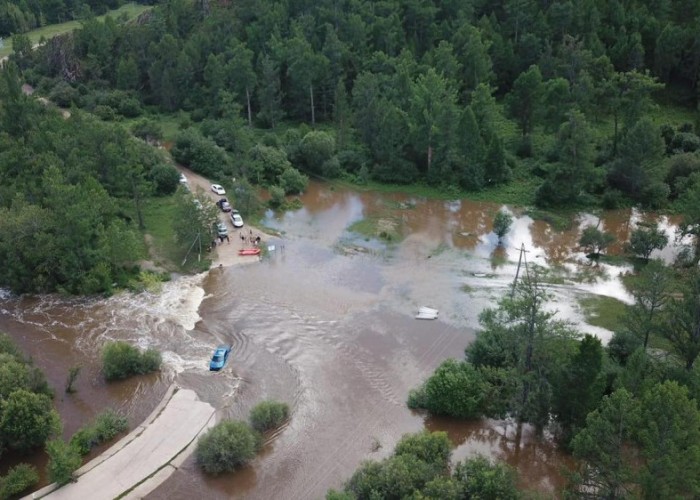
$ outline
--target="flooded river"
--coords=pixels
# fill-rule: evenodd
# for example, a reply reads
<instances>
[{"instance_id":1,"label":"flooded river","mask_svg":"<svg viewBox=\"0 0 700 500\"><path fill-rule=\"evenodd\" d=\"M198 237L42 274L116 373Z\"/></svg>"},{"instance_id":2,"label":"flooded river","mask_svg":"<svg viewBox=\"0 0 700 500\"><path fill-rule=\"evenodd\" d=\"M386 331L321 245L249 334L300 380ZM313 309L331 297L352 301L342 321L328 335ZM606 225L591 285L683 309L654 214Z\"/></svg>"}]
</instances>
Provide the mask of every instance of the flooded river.
<instances>
[{"instance_id":1,"label":"flooded river","mask_svg":"<svg viewBox=\"0 0 700 500\"><path fill-rule=\"evenodd\" d=\"M478 315L510 289L522 245L528 262L554 268L564 277L551 287L556 309L583 329L609 339L610 332L584 324L576 299L593 293L631 301L618 276L627 268L588 265L576 246L582 225L599 222L594 216L580 215L569 231L559 232L514 210L515 221L500 251L490 226L498 204L428 200L397 194L357 193L312 182L300 210L268 215L263 223L283 235L271 242L276 248L264 261L246 266L214 269L205 275L178 278L164 285L161 294L121 295L104 300L0 297L0 329L11 334L45 371L57 392L56 404L64 420L66 437L107 406L121 410L135 426L153 409L170 383L195 390L200 398L214 405L222 416L245 419L251 407L265 398L287 402L293 411L289 423L272 437L256 460L242 471L214 479L202 476L192 458L148 497L153 499L206 498L297 499L322 498L329 487L339 488L363 460L385 458L403 434L424 429L447 431L455 445L455 460L480 453L506 461L518 469L524 487L555 493L564 485L560 470L571 461L548 440L498 421L466 422L432 418L408 410L405 403L409 390L422 382L446 357L462 358L464 349L474 338ZM105 340L123 339L143 347L153 347L163 352L165 368L162 374L106 385L99 376L99 351ZM629 210L604 214L600 227L625 240L641 215ZM405 237L390 244L348 232L349 226L367 218ZM212 348L221 343L233 344L232 359L221 373L207 371ZM62 394L68 368L77 364L84 366L74 395ZM421 305L440 309L439 321L416 321L413 317ZM655 219L673 237L674 223L662 217ZM671 246L658 255L671 260L676 249Z\"/></svg>"}]
</instances>

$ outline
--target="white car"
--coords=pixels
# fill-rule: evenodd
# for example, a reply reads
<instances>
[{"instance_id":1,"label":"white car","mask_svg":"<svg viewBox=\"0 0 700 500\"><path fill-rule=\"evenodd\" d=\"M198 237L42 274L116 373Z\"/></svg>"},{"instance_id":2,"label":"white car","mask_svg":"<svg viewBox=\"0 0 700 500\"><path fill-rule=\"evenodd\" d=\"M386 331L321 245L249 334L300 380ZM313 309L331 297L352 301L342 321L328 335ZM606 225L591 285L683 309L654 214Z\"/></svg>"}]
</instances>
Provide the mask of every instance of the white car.
<instances>
[{"instance_id":1,"label":"white car","mask_svg":"<svg viewBox=\"0 0 700 500\"><path fill-rule=\"evenodd\" d=\"M243 227L244 223L242 218L237 210L232 210L230 215L233 226L237 228Z\"/></svg>"},{"instance_id":2,"label":"white car","mask_svg":"<svg viewBox=\"0 0 700 500\"><path fill-rule=\"evenodd\" d=\"M182 184L187 184L188 182L187 178L186 177L183 173L180 173L179 183L180 182Z\"/></svg>"},{"instance_id":3,"label":"white car","mask_svg":"<svg viewBox=\"0 0 700 500\"><path fill-rule=\"evenodd\" d=\"M225 189L220 185L216 184L212 184L211 186L211 190L218 195L225 195L226 193Z\"/></svg>"}]
</instances>

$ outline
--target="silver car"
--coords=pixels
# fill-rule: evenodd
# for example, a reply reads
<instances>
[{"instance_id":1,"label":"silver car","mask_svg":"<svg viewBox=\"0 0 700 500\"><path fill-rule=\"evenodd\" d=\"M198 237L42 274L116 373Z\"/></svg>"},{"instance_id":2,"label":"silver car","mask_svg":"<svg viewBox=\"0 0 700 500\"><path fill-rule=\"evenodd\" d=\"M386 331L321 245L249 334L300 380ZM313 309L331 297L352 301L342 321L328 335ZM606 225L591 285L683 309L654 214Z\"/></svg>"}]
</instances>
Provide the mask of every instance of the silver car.
<instances>
[{"instance_id":1,"label":"silver car","mask_svg":"<svg viewBox=\"0 0 700 500\"><path fill-rule=\"evenodd\" d=\"M244 223L242 218L237 210L232 210L230 215L232 223L234 227L239 228L243 227Z\"/></svg>"},{"instance_id":2,"label":"silver car","mask_svg":"<svg viewBox=\"0 0 700 500\"><path fill-rule=\"evenodd\" d=\"M228 236L228 230L226 226L223 222L217 222L216 224L217 236L220 237L224 237L224 238Z\"/></svg>"}]
</instances>

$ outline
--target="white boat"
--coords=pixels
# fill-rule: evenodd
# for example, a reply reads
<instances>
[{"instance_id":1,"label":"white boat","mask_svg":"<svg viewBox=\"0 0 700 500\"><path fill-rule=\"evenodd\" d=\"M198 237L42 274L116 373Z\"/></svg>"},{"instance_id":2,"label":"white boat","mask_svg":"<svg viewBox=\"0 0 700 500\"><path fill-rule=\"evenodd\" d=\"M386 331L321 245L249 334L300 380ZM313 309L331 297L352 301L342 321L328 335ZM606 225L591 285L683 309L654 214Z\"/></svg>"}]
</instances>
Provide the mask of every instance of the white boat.
<instances>
[{"instance_id":1,"label":"white boat","mask_svg":"<svg viewBox=\"0 0 700 500\"><path fill-rule=\"evenodd\" d=\"M437 319L439 311L437 309L426 307L420 307L418 313L415 317L417 319L421 319L432 320Z\"/></svg>"}]
</instances>

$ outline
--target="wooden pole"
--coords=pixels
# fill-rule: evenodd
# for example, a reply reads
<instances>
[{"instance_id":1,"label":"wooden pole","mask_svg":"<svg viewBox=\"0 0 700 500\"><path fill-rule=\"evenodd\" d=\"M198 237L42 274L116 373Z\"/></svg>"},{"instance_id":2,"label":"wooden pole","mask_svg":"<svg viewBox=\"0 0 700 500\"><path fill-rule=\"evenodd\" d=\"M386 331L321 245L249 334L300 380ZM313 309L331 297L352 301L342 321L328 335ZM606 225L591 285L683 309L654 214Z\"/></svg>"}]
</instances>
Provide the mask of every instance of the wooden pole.
<instances>
[{"instance_id":1,"label":"wooden pole","mask_svg":"<svg viewBox=\"0 0 700 500\"><path fill-rule=\"evenodd\" d=\"M523 243L521 244L518 264L514 281L512 286L511 297L512 298L513 298L515 291L516 286L519 275L520 270L523 259L524 254L528 252L525 248ZM525 263L526 269L527 271L527 263L525 258Z\"/></svg>"}]
</instances>

